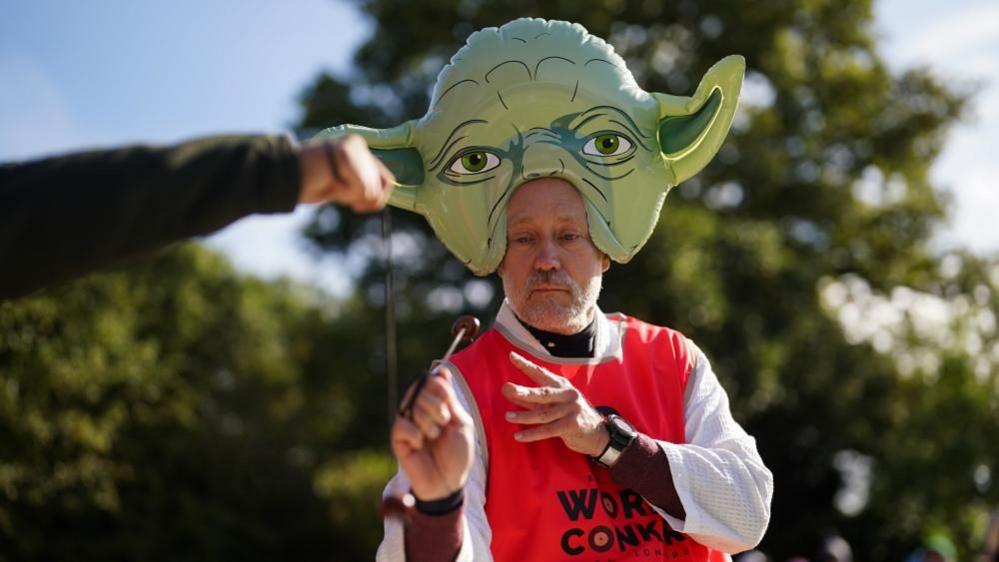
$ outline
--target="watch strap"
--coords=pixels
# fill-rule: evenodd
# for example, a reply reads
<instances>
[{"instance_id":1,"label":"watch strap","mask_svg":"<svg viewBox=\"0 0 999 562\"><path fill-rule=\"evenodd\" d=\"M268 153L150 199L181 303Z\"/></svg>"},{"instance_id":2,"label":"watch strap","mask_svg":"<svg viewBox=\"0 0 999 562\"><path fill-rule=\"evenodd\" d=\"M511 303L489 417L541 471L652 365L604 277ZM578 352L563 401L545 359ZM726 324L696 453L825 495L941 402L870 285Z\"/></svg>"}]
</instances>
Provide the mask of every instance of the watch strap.
<instances>
[{"instance_id":1,"label":"watch strap","mask_svg":"<svg viewBox=\"0 0 999 562\"><path fill-rule=\"evenodd\" d=\"M623 451L636 439L637 431L632 430L632 433L625 433L618 425L618 421L629 427L632 425L616 414L618 413L609 407L598 407L597 410L605 416L605 426L609 435L609 441L603 452L598 456L592 458L596 463L605 468L609 468L615 465Z\"/></svg>"},{"instance_id":2,"label":"watch strap","mask_svg":"<svg viewBox=\"0 0 999 562\"><path fill-rule=\"evenodd\" d=\"M429 501L424 501L414 496L415 502L414 506L416 510L426 515L435 516L440 516L451 512L457 509L463 504L464 496L464 489L462 488L446 497Z\"/></svg>"},{"instance_id":3,"label":"watch strap","mask_svg":"<svg viewBox=\"0 0 999 562\"><path fill-rule=\"evenodd\" d=\"M614 441L609 441L607 446L599 457L594 457L595 462L601 466L607 468L609 468L615 465L623 451L614 447Z\"/></svg>"}]
</instances>

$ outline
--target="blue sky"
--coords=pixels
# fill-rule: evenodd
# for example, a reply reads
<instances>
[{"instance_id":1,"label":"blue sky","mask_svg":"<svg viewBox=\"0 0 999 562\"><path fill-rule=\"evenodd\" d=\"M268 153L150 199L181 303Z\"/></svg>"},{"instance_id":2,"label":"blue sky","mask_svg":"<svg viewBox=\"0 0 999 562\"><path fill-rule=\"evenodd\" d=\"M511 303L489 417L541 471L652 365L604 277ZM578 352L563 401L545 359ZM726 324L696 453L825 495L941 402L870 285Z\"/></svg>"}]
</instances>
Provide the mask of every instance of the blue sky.
<instances>
[{"instance_id":1,"label":"blue sky","mask_svg":"<svg viewBox=\"0 0 999 562\"><path fill-rule=\"evenodd\" d=\"M296 113L295 95L321 70L346 71L352 50L362 41L371 27L352 6L329 0L296 0L294 10L281 3L259 0L140 2L120 0L73 1L63 0L4 1L0 3L0 70L4 85L0 92L0 156L8 159L85 145L116 143L133 140L175 140L195 134L225 131L276 131L292 121Z\"/></svg>"},{"instance_id":2,"label":"blue sky","mask_svg":"<svg viewBox=\"0 0 999 562\"><path fill-rule=\"evenodd\" d=\"M349 3L331 0L297 0L293 3L247 0L149 2L117 0L1 0L0 5L0 161L21 159L72 149L139 141L170 142L201 134L224 132L281 131L297 117L296 96L321 71L349 72L351 53L369 35L372 24ZM894 69L925 63L947 80L980 84L975 119L958 127L933 172L938 181L954 190L954 221L938 235L939 245L965 244L980 251L999 252L999 231L993 224L999 208L999 189L994 188L999 172L999 160L992 154L999 144L999 3L992 0L956 0L945 4L919 0L882 0L876 4L877 28L881 34L883 50ZM210 244L225 251L242 269L268 276L287 274L340 293L348 286L337 263L316 263L304 253L296 231L310 214L302 208L290 216L247 218L209 239Z\"/></svg>"}]
</instances>

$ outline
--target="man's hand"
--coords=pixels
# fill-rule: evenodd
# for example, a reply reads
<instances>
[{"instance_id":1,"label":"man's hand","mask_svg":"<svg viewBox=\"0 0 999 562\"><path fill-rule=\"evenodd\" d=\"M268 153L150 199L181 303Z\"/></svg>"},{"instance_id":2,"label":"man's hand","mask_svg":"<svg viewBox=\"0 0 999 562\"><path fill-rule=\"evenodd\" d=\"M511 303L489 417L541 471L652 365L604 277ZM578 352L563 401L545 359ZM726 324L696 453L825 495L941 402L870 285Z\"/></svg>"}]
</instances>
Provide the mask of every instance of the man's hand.
<instances>
[{"instance_id":1,"label":"man's hand","mask_svg":"<svg viewBox=\"0 0 999 562\"><path fill-rule=\"evenodd\" d=\"M312 141L303 145L300 151L301 184L299 203L322 203L330 201L349 207L356 212L372 212L383 208L387 202L395 180L393 174L372 154L364 140L359 135L349 135L338 139Z\"/></svg>"},{"instance_id":2,"label":"man's hand","mask_svg":"<svg viewBox=\"0 0 999 562\"><path fill-rule=\"evenodd\" d=\"M393 452L410 481L413 494L423 502L444 499L465 486L471 466L473 457L473 423L470 416L458 402L453 390L451 373L445 368L441 368L438 375L432 375L423 386L413 405L413 421L401 416L397 417L391 432L391 444ZM406 403L414 388L410 388L402 403Z\"/></svg>"},{"instance_id":3,"label":"man's hand","mask_svg":"<svg viewBox=\"0 0 999 562\"><path fill-rule=\"evenodd\" d=\"M508 382L504 383L501 392L508 400L527 409L507 412L507 420L513 423L534 425L515 434L517 441L530 442L556 437L560 437L570 450L591 456L599 456L609 444L609 435L603 423L603 416L590 405L580 391L571 385L568 380L530 362L512 351L510 357L512 363L540 386L536 387L525 387Z\"/></svg>"}]
</instances>

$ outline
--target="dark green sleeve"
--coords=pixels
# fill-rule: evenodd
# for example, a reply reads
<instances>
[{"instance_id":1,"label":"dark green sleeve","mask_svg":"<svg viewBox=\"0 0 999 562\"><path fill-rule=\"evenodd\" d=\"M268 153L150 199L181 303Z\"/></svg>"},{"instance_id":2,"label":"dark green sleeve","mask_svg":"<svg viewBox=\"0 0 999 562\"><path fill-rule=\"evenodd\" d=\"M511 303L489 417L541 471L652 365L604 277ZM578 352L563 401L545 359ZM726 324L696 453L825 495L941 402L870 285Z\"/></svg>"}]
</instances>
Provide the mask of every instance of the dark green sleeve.
<instances>
[{"instance_id":1,"label":"dark green sleeve","mask_svg":"<svg viewBox=\"0 0 999 562\"><path fill-rule=\"evenodd\" d=\"M143 146L73 154L24 163L0 165L0 299L20 296L47 285L59 282L192 236L205 235L249 214L291 211L297 203L300 181L297 151L287 138L278 136L227 136L199 139L167 148Z\"/></svg>"}]
</instances>

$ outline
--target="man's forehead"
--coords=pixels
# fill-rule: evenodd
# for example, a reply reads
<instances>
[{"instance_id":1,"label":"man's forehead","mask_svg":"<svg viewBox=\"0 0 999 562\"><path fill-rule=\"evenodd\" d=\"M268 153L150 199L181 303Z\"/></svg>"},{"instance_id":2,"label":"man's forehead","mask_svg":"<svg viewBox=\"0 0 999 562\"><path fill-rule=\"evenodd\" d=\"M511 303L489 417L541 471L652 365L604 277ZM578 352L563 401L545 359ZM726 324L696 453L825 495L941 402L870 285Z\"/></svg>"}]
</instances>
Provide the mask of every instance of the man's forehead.
<instances>
[{"instance_id":1,"label":"man's forehead","mask_svg":"<svg viewBox=\"0 0 999 562\"><path fill-rule=\"evenodd\" d=\"M563 180L551 178L527 182L514 191L507 209L508 224L512 226L520 223L544 221L586 221L586 214L582 197L575 187Z\"/></svg>"}]
</instances>

